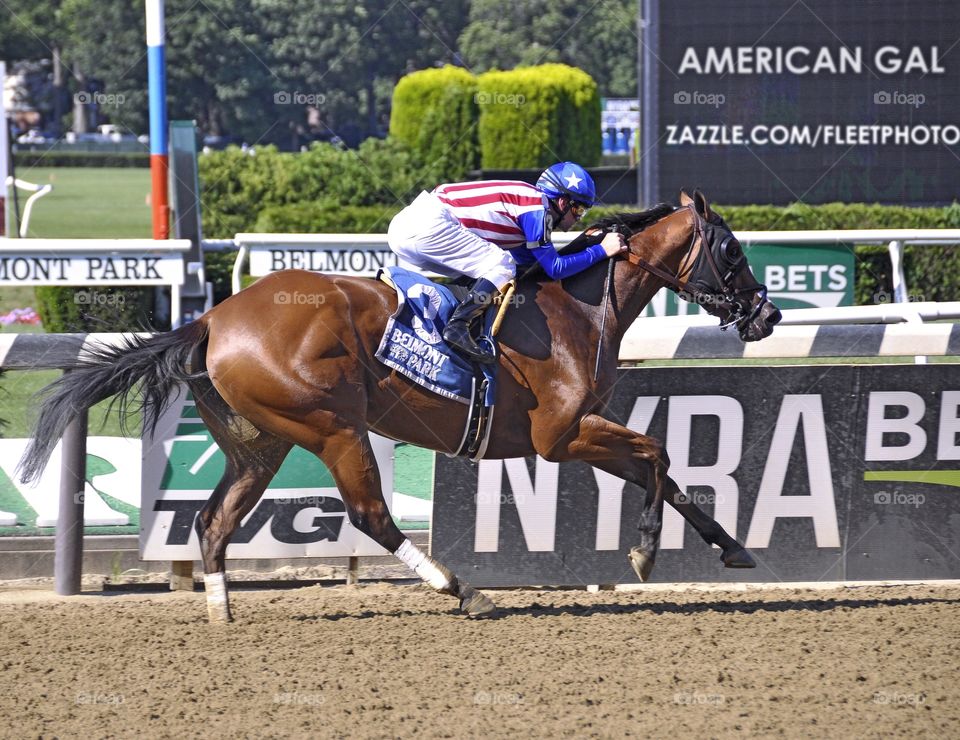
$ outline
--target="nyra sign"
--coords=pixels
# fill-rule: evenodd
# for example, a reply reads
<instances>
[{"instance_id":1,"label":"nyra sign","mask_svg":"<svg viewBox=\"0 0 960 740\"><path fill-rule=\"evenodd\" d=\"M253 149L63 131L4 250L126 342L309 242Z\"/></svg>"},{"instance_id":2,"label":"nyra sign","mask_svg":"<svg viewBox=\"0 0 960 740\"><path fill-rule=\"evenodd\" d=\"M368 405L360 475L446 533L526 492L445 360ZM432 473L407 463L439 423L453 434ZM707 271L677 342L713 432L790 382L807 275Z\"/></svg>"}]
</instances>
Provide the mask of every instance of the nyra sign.
<instances>
[{"instance_id":1,"label":"nyra sign","mask_svg":"<svg viewBox=\"0 0 960 740\"><path fill-rule=\"evenodd\" d=\"M669 505L665 506L660 555L654 574L657 580L814 580L862 577L945 577L957 568L949 553L960 534L953 522L960 514L960 472L952 469L960 455L960 396L948 371L929 366L820 366L768 368L678 368L623 371L608 415L634 430L664 440L682 499L696 504L759 556L760 569L735 573L718 567L716 557ZM447 563L484 585L611 583L635 580L625 555L638 540L636 525L645 492L632 484L579 463L556 464L533 458L480 462L475 477L463 476L462 463L438 460L434 509L434 547L459 553ZM670 390L667 396L649 395L657 386Z\"/></svg>"}]
</instances>

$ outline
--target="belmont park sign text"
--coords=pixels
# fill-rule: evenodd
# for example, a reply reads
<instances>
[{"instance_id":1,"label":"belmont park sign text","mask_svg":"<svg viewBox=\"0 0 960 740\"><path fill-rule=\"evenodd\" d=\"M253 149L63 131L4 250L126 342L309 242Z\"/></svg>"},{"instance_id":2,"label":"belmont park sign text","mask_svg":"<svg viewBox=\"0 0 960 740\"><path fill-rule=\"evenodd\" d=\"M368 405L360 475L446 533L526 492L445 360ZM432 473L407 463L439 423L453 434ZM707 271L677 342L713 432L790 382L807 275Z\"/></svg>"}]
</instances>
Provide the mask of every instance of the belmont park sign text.
<instances>
[{"instance_id":1,"label":"belmont park sign text","mask_svg":"<svg viewBox=\"0 0 960 740\"><path fill-rule=\"evenodd\" d=\"M159 285L182 282L183 268L182 259L179 254L159 255L66 255L7 254L0 256L0 284L41 285L125 284Z\"/></svg>"},{"instance_id":2,"label":"belmont park sign text","mask_svg":"<svg viewBox=\"0 0 960 740\"><path fill-rule=\"evenodd\" d=\"M352 248L332 246L297 248L255 247L250 250L250 274L257 277L285 269L300 269L331 274L362 276L375 276L380 269L397 264L397 256L386 246L366 245Z\"/></svg>"}]
</instances>

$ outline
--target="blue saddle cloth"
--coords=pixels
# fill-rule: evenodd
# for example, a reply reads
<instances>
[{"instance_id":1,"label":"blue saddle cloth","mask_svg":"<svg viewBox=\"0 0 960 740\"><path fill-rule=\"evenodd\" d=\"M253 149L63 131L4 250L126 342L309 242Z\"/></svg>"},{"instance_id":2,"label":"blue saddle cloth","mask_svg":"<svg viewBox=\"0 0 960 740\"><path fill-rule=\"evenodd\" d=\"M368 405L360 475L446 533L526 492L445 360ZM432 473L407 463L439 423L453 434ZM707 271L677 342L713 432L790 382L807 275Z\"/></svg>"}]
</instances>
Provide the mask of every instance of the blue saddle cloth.
<instances>
[{"instance_id":1,"label":"blue saddle cloth","mask_svg":"<svg viewBox=\"0 0 960 740\"><path fill-rule=\"evenodd\" d=\"M481 382L477 377L477 367L488 382L483 404L492 407L494 399L494 365L474 364L458 354L443 341L442 332L458 303L452 292L447 287L435 283L417 273L398 267L389 267L380 271L387 274L397 290L398 298L397 310L388 320L385 331L375 356L382 362L422 386L442 396L468 404L472 403L474 386ZM484 332L488 337L495 311L486 311Z\"/></svg>"}]
</instances>

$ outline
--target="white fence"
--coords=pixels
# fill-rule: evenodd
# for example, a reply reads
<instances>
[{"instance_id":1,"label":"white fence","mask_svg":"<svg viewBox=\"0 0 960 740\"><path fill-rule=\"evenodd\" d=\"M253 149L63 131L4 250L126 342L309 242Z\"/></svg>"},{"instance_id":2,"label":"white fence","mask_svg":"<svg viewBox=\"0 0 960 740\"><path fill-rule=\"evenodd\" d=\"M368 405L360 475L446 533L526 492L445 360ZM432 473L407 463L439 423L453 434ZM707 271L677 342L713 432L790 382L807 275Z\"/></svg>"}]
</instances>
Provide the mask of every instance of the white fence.
<instances>
[{"instance_id":1,"label":"white fence","mask_svg":"<svg viewBox=\"0 0 960 740\"><path fill-rule=\"evenodd\" d=\"M261 276L275 270L293 267L345 274L373 276L381 266L397 264L397 257L389 250L386 234L298 234L240 233L233 239L233 246L239 250L234 266L232 287L234 294L240 290L243 269L249 258L252 276ZM892 268L894 302L908 302L908 293L904 270L904 247L910 245L960 244L960 229L863 229L859 230L786 231L737 231L736 236L743 245L763 244L776 246L870 244L887 246ZM555 232L553 236L555 246L563 247L578 236L580 232ZM217 248L221 249L230 242L217 241Z\"/></svg>"}]
</instances>

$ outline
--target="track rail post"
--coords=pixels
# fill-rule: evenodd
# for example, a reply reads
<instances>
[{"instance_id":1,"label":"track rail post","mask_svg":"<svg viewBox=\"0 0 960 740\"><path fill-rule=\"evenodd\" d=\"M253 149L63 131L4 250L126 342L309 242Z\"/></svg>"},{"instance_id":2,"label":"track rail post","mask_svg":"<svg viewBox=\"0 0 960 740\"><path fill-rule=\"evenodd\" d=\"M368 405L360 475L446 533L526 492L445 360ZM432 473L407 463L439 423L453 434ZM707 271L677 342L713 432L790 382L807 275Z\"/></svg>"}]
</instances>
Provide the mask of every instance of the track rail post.
<instances>
[{"instance_id":1,"label":"track rail post","mask_svg":"<svg viewBox=\"0 0 960 740\"><path fill-rule=\"evenodd\" d=\"M84 495L86 480L86 443L88 420L86 409L68 426L63 436L58 519L55 535L55 592L61 595L77 595L81 590L84 519Z\"/></svg>"}]
</instances>

